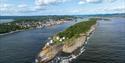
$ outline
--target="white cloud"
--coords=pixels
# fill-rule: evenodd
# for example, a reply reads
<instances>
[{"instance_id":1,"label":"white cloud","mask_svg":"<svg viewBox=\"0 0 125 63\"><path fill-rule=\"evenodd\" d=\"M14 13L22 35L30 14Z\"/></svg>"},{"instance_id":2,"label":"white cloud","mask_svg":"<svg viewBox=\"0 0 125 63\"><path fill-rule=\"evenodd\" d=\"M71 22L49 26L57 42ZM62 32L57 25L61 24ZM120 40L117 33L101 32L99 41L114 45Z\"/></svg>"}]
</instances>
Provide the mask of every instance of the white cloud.
<instances>
[{"instance_id":1,"label":"white cloud","mask_svg":"<svg viewBox=\"0 0 125 63\"><path fill-rule=\"evenodd\" d=\"M120 6L120 7L109 8L105 8L104 11L111 12L118 12L125 13L125 7L124 6Z\"/></svg>"},{"instance_id":2,"label":"white cloud","mask_svg":"<svg viewBox=\"0 0 125 63\"><path fill-rule=\"evenodd\" d=\"M59 8L57 11L57 8L49 6L49 5L60 4L74 1L72 0L35 0L35 1L34 5L28 4L16 4L10 3L12 4L6 4L8 3L4 2L1 4L0 5L0 14L3 14L1 13L5 14L14 15L18 14L19 15L23 15L23 14L25 15L29 13L29 15L32 14L36 15L37 14L82 14L83 12L83 14L87 13L85 14L89 13L88 14L92 13L96 13L101 12L99 13L110 12L125 12L125 7L123 6L122 8L121 5L114 6L114 7L113 9L113 4L104 6L105 7L100 7L102 6L95 8L94 6L94 8L78 7L79 5L76 7L70 6L70 7L68 6L64 8L61 8L57 7ZM79 4L92 3L96 4L97 3L101 3L105 4L102 2L108 3L108 2L110 3L115 1L117 0L80 0L77 2L75 3L77 4L79 2ZM118 6L120 7L117 7Z\"/></svg>"},{"instance_id":3,"label":"white cloud","mask_svg":"<svg viewBox=\"0 0 125 63\"><path fill-rule=\"evenodd\" d=\"M97 3L103 1L101 0L86 0L86 2L91 3Z\"/></svg>"},{"instance_id":4,"label":"white cloud","mask_svg":"<svg viewBox=\"0 0 125 63\"><path fill-rule=\"evenodd\" d=\"M54 4L66 2L68 0L37 0L35 1L36 5L44 6L45 5Z\"/></svg>"},{"instance_id":5,"label":"white cloud","mask_svg":"<svg viewBox=\"0 0 125 63\"><path fill-rule=\"evenodd\" d=\"M101 0L80 0L79 3L80 4L91 3L99 3L103 1Z\"/></svg>"},{"instance_id":6,"label":"white cloud","mask_svg":"<svg viewBox=\"0 0 125 63\"><path fill-rule=\"evenodd\" d=\"M101 14L105 13L103 14L108 13L125 13L125 6L120 6L116 7L117 6L113 7L107 7L93 8L79 8L81 7L77 8L71 8L64 11L65 12L68 14L68 13L73 14Z\"/></svg>"},{"instance_id":7,"label":"white cloud","mask_svg":"<svg viewBox=\"0 0 125 63\"><path fill-rule=\"evenodd\" d=\"M85 1L81 1L77 4L85 4Z\"/></svg>"},{"instance_id":8,"label":"white cloud","mask_svg":"<svg viewBox=\"0 0 125 63\"><path fill-rule=\"evenodd\" d=\"M34 6L32 7L33 6L29 6L25 4L21 4L17 5L16 9L17 8L16 12L26 13L27 12L35 12L36 10Z\"/></svg>"},{"instance_id":9,"label":"white cloud","mask_svg":"<svg viewBox=\"0 0 125 63\"><path fill-rule=\"evenodd\" d=\"M38 10L34 7L36 6L31 6L24 4L20 4L16 5L12 4L3 3L1 4L0 5L0 14L5 15L13 15L21 13L22 14L28 13L37 12Z\"/></svg>"},{"instance_id":10,"label":"white cloud","mask_svg":"<svg viewBox=\"0 0 125 63\"><path fill-rule=\"evenodd\" d=\"M38 10L47 10L48 7L49 9L49 5L54 5L64 3L71 1L72 0L35 0L35 5L36 3L35 9Z\"/></svg>"},{"instance_id":11,"label":"white cloud","mask_svg":"<svg viewBox=\"0 0 125 63\"><path fill-rule=\"evenodd\" d=\"M103 0L106 2L113 2L117 0L115 0Z\"/></svg>"},{"instance_id":12,"label":"white cloud","mask_svg":"<svg viewBox=\"0 0 125 63\"><path fill-rule=\"evenodd\" d=\"M11 10L12 10L12 5L10 4L1 4L0 7L0 12L7 12Z\"/></svg>"},{"instance_id":13,"label":"white cloud","mask_svg":"<svg viewBox=\"0 0 125 63\"><path fill-rule=\"evenodd\" d=\"M80 0L78 4L82 4L89 3L96 3L109 2L113 2L117 0Z\"/></svg>"},{"instance_id":14,"label":"white cloud","mask_svg":"<svg viewBox=\"0 0 125 63\"><path fill-rule=\"evenodd\" d=\"M16 7L23 8L27 7L29 6L25 4L21 4Z\"/></svg>"}]
</instances>

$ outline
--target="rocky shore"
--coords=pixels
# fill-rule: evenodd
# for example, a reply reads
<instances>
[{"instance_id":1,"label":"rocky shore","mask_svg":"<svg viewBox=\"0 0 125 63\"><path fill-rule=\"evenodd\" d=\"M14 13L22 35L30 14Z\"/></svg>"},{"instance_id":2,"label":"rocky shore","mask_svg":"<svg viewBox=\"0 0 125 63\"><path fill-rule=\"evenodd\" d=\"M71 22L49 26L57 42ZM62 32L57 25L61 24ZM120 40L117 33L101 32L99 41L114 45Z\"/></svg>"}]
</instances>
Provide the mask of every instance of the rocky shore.
<instances>
[{"instance_id":1,"label":"rocky shore","mask_svg":"<svg viewBox=\"0 0 125 63\"><path fill-rule=\"evenodd\" d=\"M48 63L56 57L56 54L57 56L60 52L67 53L71 54L72 53L77 49L85 44L85 43L89 38L91 34L95 31L96 25L97 24L92 25L90 29L85 33L81 33L79 37L70 39L71 40L66 41L62 44L58 44L58 46L56 43L56 45L52 43L48 45L47 43L44 48L43 48L39 54L37 60L36 58L36 63Z\"/></svg>"}]
</instances>

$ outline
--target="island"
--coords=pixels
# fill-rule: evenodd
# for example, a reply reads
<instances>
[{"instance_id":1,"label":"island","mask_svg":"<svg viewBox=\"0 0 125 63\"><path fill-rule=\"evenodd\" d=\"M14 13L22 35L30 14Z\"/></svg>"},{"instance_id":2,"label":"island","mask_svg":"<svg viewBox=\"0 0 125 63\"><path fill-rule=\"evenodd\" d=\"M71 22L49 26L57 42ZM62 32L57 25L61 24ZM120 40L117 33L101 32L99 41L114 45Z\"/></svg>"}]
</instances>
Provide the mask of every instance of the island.
<instances>
[{"instance_id":1,"label":"island","mask_svg":"<svg viewBox=\"0 0 125 63\"><path fill-rule=\"evenodd\" d=\"M85 21L80 21L80 22L73 25L63 31L60 32L51 37L50 41L46 43L44 47L43 47L41 51L38 55L37 60L36 58L36 63L48 63L54 59L60 52L66 53L70 53L68 54L72 53L77 49L83 45L84 45L84 44L89 38L91 34L95 31L97 20L96 18L90 18L89 20Z\"/></svg>"},{"instance_id":2,"label":"island","mask_svg":"<svg viewBox=\"0 0 125 63\"><path fill-rule=\"evenodd\" d=\"M0 22L0 35L2 35L15 32L29 29L38 28L48 27L51 26L64 23L70 21L74 20L76 17L74 16L33 16L29 17L23 17L15 18L14 21L6 23L2 23L2 25Z\"/></svg>"}]
</instances>

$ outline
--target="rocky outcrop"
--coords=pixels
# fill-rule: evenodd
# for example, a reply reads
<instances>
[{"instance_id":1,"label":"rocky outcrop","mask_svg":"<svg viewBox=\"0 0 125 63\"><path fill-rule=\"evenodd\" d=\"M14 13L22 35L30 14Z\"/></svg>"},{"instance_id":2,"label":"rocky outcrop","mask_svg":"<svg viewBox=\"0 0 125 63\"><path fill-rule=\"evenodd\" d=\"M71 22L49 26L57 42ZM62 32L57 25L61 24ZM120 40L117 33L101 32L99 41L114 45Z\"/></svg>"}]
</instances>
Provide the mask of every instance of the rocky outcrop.
<instances>
[{"instance_id":1,"label":"rocky outcrop","mask_svg":"<svg viewBox=\"0 0 125 63\"><path fill-rule=\"evenodd\" d=\"M51 46L46 45L45 46L39 54L37 59L37 63L46 63L56 56L57 55L59 51L61 51L62 46L60 45L49 45Z\"/></svg>"},{"instance_id":2,"label":"rocky outcrop","mask_svg":"<svg viewBox=\"0 0 125 63\"><path fill-rule=\"evenodd\" d=\"M88 32L80 34L80 36L76 38L73 38L65 42L63 43L65 44L59 45L55 45L53 44L49 45L45 45L45 46L39 54L38 57L36 61L36 63L47 63L51 60L60 52L68 53L72 53L74 51L78 48L82 46L83 44L84 46L85 40L86 42L89 36L90 38L90 36L93 32L95 30L95 26L97 25L92 25L94 26L91 26L90 30Z\"/></svg>"},{"instance_id":3,"label":"rocky outcrop","mask_svg":"<svg viewBox=\"0 0 125 63\"><path fill-rule=\"evenodd\" d=\"M62 51L66 53L71 53L79 47L83 45L86 39L86 36L82 36L80 37L75 39L70 41L71 42L66 42L66 44L64 44Z\"/></svg>"},{"instance_id":4,"label":"rocky outcrop","mask_svg":"<svg viewBox=\"0 0 125 63\"><path fill-rule=\"evenodd\" d=\"M95 29L95 26L97 25L93 25L92 27L91 25L91 28L88 32L84 33L83 33L79 36L81 37L75 38L74 39L69 41L70 42L64 42L67 43L63 45L63 47L62 51L66 53L71 53L77 49L78 48L82 46L85 42L86 40L87 42L87 38L90 37L90 36Z\"/></svg>"}]
</instances>

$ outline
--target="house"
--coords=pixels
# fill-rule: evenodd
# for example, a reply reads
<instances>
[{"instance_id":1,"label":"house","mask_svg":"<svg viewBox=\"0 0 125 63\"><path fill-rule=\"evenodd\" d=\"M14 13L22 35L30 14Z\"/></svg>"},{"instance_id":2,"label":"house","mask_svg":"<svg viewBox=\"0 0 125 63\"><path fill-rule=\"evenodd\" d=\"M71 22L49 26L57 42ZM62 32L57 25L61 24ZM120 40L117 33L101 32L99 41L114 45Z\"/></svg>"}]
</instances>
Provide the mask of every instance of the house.
<instances>
[{"instance_id":1,"label":"house","mask_svg":"<svg viewBox=\"0 0 125 63\"><path fill-rule=\"evenodd\" d=\"M51 45L53 42L53 40L50 40Z\"/></svg>"},{"instance_id":2,"label":"house","mask_svg":"<svg viewBox=\"0 0 125 63\"><path fill-rule=\"evenodd\" d=\"M49 43L45 44L48 46L49 46Z\"/></svg>"},{"instance_id":3,"label":"house","mask_svg":"<svg viewBox=\"0 0 125 63\"><path fill-rule=\"evenodd\" d=\"M62 41L62 39L58 40L61 41Z\"/></svg>"},{"instance_id":4,"label":"house","mask_svg":"<svg viewBox=\"0 0 125 63\"><path fill-rule=\"evenodd\" d=\"M61 38L58 36L55 38L58 40Z\"/></svg>"},{"instance_id":5,"label":"house","mask_svg":"<svg viewBox=\"0 0 125 63\"><path fill-rule=\"evenodd\" d=\"M64 40L65 40L65 37L61 38Z\"/></svg>"}]
</instances>

